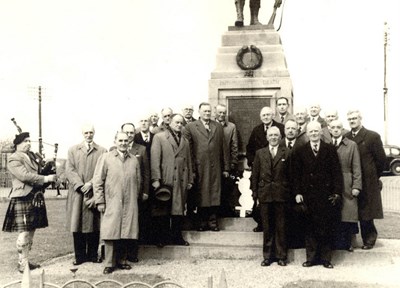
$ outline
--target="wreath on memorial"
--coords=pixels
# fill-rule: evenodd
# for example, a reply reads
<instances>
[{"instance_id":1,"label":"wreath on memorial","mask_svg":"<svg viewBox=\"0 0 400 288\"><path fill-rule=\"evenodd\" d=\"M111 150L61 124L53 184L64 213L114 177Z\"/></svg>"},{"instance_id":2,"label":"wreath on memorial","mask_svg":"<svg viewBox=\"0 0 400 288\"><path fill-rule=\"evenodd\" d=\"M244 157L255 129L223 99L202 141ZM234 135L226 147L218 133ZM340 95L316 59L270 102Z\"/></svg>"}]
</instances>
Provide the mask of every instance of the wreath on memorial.
<instances>
[{"instance_id":1,"label":"wreath on memorial","mask_svg":"<svg viewBox=\"0 0 400 288\"><path fill-rule=\"evenodd\" d=\"M237 65L243 70L253 70L257 69L262 66L263 58L261 51L256 46L252 45L248 46L243 46L238 52L236 58Z\"/></svg>"}]
</instances>

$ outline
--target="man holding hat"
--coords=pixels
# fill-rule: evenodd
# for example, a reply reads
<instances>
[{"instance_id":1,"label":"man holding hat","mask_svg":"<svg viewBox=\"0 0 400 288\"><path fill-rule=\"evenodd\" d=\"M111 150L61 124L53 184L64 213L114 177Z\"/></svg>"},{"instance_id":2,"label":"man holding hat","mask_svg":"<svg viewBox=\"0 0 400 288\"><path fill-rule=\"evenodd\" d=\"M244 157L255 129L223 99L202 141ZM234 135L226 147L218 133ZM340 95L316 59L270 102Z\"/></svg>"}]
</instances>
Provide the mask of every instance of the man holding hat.
<instances>
[{"instance_id":1,"label":"man holding hat","mask_svg":"<svg viewBox=\"0 0 400 288\"><path fill-rule=\"evenodd\" d=\"M57 180L56 175L43 176L38 174L39 168L39 164L34 154L30 151L31 145L30 136L28 132L23 132L16 136L13 142L16 150L9 158L8 166L12 179L12 189L10 193L11 198L4 222L2 230L6 232L19 232L16 243L19 258L18 265L18 271L22 273L27 264L31 270L40 267L40 265L29 263L29 251L31 250L34 233L37 228L43 228L48 226L47 218L43 194L40 190L45 183L54 182Z\"/></svg>"},{"instance_id":2,"label":"man holding hat","mask_svg":"<svg viewBox=\"0 0 400 288\"><path fill-rule=\"evenodd\" d=\"M182 137L181 133L183 126L183 116L179 114L173 114L168 129L154 136L151 151L151 173L152 185L155 190L155 201L160 205L163 201L166 208L165 215L158 216L157 245L161 247L170 242L171 244L188 246L190 244L183 239L181 231L182 229L182 222L186 203L187 191L191 189L193 182L193 178L190 148L188 140ZM167 186L171 188L171 197L168 197L168 190ZM171 217L171 227L170 224L169 217Z\"/></svg>"}]
</instances>

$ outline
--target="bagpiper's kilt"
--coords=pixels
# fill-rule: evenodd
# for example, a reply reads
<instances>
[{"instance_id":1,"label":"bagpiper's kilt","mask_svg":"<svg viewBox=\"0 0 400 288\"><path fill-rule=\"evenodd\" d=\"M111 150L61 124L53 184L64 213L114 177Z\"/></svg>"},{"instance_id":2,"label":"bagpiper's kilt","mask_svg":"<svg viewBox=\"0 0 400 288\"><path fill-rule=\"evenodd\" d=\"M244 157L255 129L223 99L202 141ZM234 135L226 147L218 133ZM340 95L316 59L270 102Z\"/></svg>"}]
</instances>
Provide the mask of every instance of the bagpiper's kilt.
<instances>
[{"instance_id":1,"label":"bagpiper's kilt","mask_svg":"<svg viewBox=\"0 0 400 288\"><path fill-rule=\"evenodd\" d=\"M34 195L32 192L27 195L28 196L11 198L5 218L2 230L6 232L17 232L30 231L34 230L38 228L43 228L48 226L48 223L46 207L45 205L39 208L34 206L32 202Z\"/></svg>"}]
</instances>

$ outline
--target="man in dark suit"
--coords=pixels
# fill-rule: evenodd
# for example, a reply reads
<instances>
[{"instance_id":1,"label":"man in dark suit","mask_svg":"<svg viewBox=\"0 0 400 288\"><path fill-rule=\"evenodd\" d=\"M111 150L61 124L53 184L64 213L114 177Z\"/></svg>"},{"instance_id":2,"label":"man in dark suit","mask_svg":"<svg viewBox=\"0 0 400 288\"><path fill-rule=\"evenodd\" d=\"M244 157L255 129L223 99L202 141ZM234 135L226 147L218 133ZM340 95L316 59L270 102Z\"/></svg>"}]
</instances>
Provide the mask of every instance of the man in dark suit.
<instances>
[{"instance_id":1,"label":"man in dark suit","mask_svg":"<svg viewBox=\"0 0 400 288\"><path fill-rule=\"evenodd\" d=\"M284 125L273 120L274 113L270 107L266 106L261 109L260 114L260 118L262 123L258 125L253 129L248 141L246 148L247 165L251 167L257 150L265 147L269 144L266 138L266 133L269 128L274 126L278 127L282 136L284 135Z\"/></svg>"},{"instance_id":2,"label":"man in dark suit","mask_svg":"<svg viewBox=\"0 0 400 288\"><path fill-rule=\"evenodd\" d=\"M272 119L279 123L284 124L289 120L293 120L295 119L293 115L288 111L289 105L289 100L285 97L279 97L276 101L276 107L277 113L276 113L274 118Z\"/></svg>"},{"instance_id":3,"label":"man in dark suit","mask_svg":"<svg viewBox=\"0 0 400 288\"><path fill-rule=\"evenodd\" d=\"M343 188L343 178L339 159L335 147L320 140L321 136L321 125L316 121L311 121L307 126L307 133L310 140L308 143L295 150L292 156L292 169L297 172L293 174L293 185L297 203L303 203L307 208L306 225L305 230L306 262L303 263L303 267L309 267L314 265L321 264L326 268L334 268L331 263L332 245L334 234L334 228L340 221L340 201Z\"/></svg>"},{"instance_id":4,"label":"man in dark suit","mask_svg":"<svg viewBox=\"0 0 400 288\"><path fill-rule=\"evenodd\" d=\"M150 196L152 193L150 192L152 188L149 182L149 198L148 201L139 201L138 205L139 207L139 242L144 244L148 244L153 243L152 230L151 206L153 205L154 200ZM145 146L147 157L150 164L151 162L150 152L154 134L149 131L150 123L150 119L143 115L139 121L139 129L140 131L135 134L133 142L140 145Z\"/></svg>"},{"instance_id":5,"label":"man in dark suit","mask_svg":"<svg viewBox=\"0 0 400 288\"><path fill-rule=\"evenodd\" d=\"M361 113L357 110L347 112L348 121L351 131L344 136L357 143L360 155L362 176L362 190L359 195L358 200L358 206L361 234L363 241L362 249L367 250L372 249L375 244L377 237L377 230L374 224L374 219L383 219L383 212L381 194L382 184L379 179L384 168L386 157L381 139L379 134L363 127Z\"/></svg>"},{"instance_id":6,"label":"man in dark suit","mask_svg":"<svg viewBox=\"0 0 400 288\"><path fill-rule=\"evenodd\" d=\"M231 177L229 177L222 179L222 185L220 213L221 217L230 217L235 216L235 207L239 205L236 195L234 195L236 178L237 174L238 156L238 141L236 125L226 119L227 109L226 105L222 104L218 104L215 108L215 120L222 125L224 134L225 148L229 158L230 174Z\"/></svg>"},{"instance_id":7,"label":"man in dark suit","mask_svg":"<svg viewBox=\"0 0 400 288\"><path fill-rule=\"evenodd\" d=\"M309 140L306 131L307 123L307 109L304 107L296 107L295 113L294 113L296 124L297 122L298 127L298 131L296 139L297 145L300 146L308 142Z\"/></svg>"},{"instance_id":8,"label":"man in dark suit","mask_svg":"<svg viewBox=\"0 0 400 288\"><path fill-rule=\"evenodd\" d=\"M322 128L326 127L327 125L324 118L321 117L320 114L321 109L319 104L314 103L314 104L311 105L309 110L310 114L309 121L315 121L319 122Z\"/></svg>"},{"instance_id":9,"label":"man in dark suit","mask_svg":"<svg viewBox=\"0 0 400 288\"><path fill-rule=\"evenodd\" d=\"M281 138L279 128L275 127L268 128L266 137L269 143L267 147L257 150L252 171L251 184L254 201L260 202L260 212L263 225L263 255L264 259L261 263L261 266L270 266L276 259L279 266L286 266L287 255L286 230L286 202L289 197L286 160L291 149L278 145Z\"/></svg>"},{"instance_id":10,"label":"man in dark suit","mask_svg":"<svg viewBox=\"0 0 400 288\"><path fill-rule=\"evenodd\" d=\"M194 108L193 110L193 105L185 105L182 110L182 114L184 118L183 122L183 126L186 126L186 124L196 121L196 120L193 116Z\"/></svg>"},{"instance_id":11,"label":"man in dark suit","mask_svg":"<svg viewBox=\"0 0 400 288\"><path fill-rule=\"evenodd\" d=\"M330 143L332 143L332 135L329 126L330 123L335 120L338 120L339 117L338 116L337 110L331 109L325 112L325 120L327 124L327 127L323 127L322 129L322 133L321 140L329 144ZM349 132L347 129L343 128L342 129L342 136L343 136Z\"/></svg>"},{"instance_id":12,"label":"man in dark suit","mask_svg":"<svg viewBox=\"0 0 400 288\"><path fill-rule=\"evenodd\" d=\"M198 212L200 220L198 231L204 231L208 229L212 231L219 231L217 219L217 213L221 198L221 177L229 177L229 165L228 156L225 147L223 129L221 125L215 121L211 120L211 104L203 102L199 106L199 111L200 119L186 125L183 132L185 137L189 140L194 166L195 179L197 190L196 192L198 197L197 202Z\"/></svg>"},{"instance_id":13,"label":"man in dark suit","mask_svg":"<svg viewBox=\"0 0 400 288\"><path fill-rule=\"evenodd\" d=\"M161 110L162 122L159 126L154 128L152 132L154 134L167 130L170 123L172 114L173 114L173 110L171 108L167 107L168 108L164 108Z\"/></svg>"}]
</instances>

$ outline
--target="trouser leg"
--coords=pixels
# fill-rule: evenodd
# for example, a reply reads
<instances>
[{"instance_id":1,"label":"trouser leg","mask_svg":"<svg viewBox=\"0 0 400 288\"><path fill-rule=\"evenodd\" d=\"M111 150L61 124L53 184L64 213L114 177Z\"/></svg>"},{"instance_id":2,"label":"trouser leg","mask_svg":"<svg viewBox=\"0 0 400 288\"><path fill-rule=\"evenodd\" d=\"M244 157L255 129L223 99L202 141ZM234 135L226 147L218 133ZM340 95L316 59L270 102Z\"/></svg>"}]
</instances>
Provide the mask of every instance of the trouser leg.
<instances>
[{"instance_id":1,"label":"trouser leg","mask_svg":"<svg viewBox=\"0 0 400 288\"><path fill-rule=\"evenodd\" d=\"M368 221L361 220L360 223L361 234L364 246L365 245L367 245L374 246L377 238L378 233L376 228L374 224L374 220L366 220Z\"/></svg>"},{"instance_id":2,"label":"trouser leg","mask_svg":"<svg viewBox=\"0 0 400 288\"><path fill-rule=\"evenodd\" d=\"M264 259L269 259L273 258L272 252L273 232L271 228L270 217L270 203L260 203L259 205L260 219L262 224L264 228L263 231L263 255Z\"/></svg>"},{"instance_id":3,"label":"trouser leg","mask_svg":"<svg viewBox=\"0 0 400 288\"><path fill-rule=\"evenodd\" d=\"M134 259L138 258L138 248L139 250L138 240L134 239L128 239L126 240L127 248L127 259L134 262L137 261Z\"/></svg>"},{"instance_id":4,"label":"trouser leg","mask_svg":"<svg viewBox=\"0 0 400 288\"><path fill-rule=\"evenodd\" d=\"M171 216L171 229L172 243L175 244L181 245L182 244L184 240L182 234L182 228L183 216L175 215L173 216Z\"/></svg>"},{"instance_id":5,"label":"trouser leg","mask_svg":"<svg viewBox=\"0 0 400 288\"><path fill-rule=\"evenodd\" d=\"M286 260L287 256L287 252L286 229L286 203L280 202L276 203L274 203L274 211L275 233L275 247L276 257L280 259Z\"/></svg>"},{"instance_id":6,"label":"trouser leg","mask_svg":"<svg viewBox=\"0 0 400 288\"><path fill-rule=\"evenodd\" d=\"M235 22L235 26L236 26L240 27L244 25L243 24L244 19L243 12L245 1L246 0L236 0L235 3L236 10L237 14L237 20Z\"/></svg>"},{"instance_id":7,"label":"trouser leg","mask_svg":"<svg viewBox=\"0 0 400 288\"><path fill-rule=\"evenodd\" d=\"M131 242L132 239L122 239L116 241L116 264L126 264L127 257Z\"/></svg>"},{"instance_id":8,"label":"trouser leg","mask_svg":"<svg viewBox=\"0 0 400 288\"><path fill-rule=\"evenodd\" d=\"M78 261L83 262L87 260L86 253L86 236L84 233L78 232L73 232L73 236L74 246L75 257L76 261Z\"/></svg>"},{"instance_id":9,"label":"trouser leg","mask_svg":"<svg viewBox=\"0 0 400 288\"><path fill-rule=\"evenodd\" d=\"M117 241L120 241L118 240L104 240L105 253L104 266L107 267L116 267L117 261L117 251L118 245Z\"/></svg>"},{"instance_id":10,"label":"trouser leg","mask_svg":"<svg viewBox=\"0 0 400 288\"><path fill-rule=\"evenodd\" d=\"M208 208L208 227L211 229L218 228L217 212L218 212L220 206L212 206Z\"/></svg>"},{"instance_id":11,"label":"trouser leg","mask_svg":"<svg viewBox=\"0 0 400 288\"><path fill-rule=\"evenodd\" d=\"M89 260L94 261L92 260L97 260L98 256L98 252L99 242L100 233L98 232L91 232L93 233L88 233L86 234L87 252L87 256Z\"/></svg>"},{"instance_id":12,"label":"trouser leg","mask_svg":"<svg viewBox=\"0 0 400 288\"><path fill-rule=\"evenodd\" d=\"M261 24L258 19L258 15L260 7L260 0L250 0L250 12L251 16L250 25L261 25Z\"/></svg>"},{"instance_id":13,"label":"trouser leg","mask_svg":"<svg viewBox=\"0 0 400 288\"><path fill-rule=\"evenodd\" d=\"M311 222L310 224L311 220L312 219L308 218L306 224L305 240L306 256L306 261L317 262L318 260L317 254L318 244L316 235L316 231L313 230L317 228Z\"/></svg>"}]
</instances>

